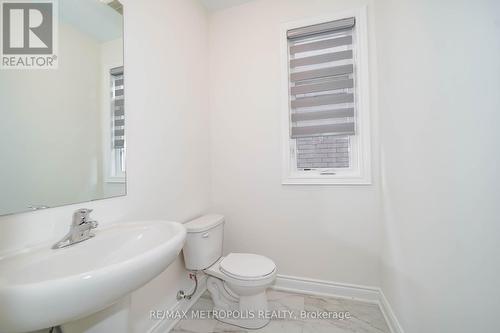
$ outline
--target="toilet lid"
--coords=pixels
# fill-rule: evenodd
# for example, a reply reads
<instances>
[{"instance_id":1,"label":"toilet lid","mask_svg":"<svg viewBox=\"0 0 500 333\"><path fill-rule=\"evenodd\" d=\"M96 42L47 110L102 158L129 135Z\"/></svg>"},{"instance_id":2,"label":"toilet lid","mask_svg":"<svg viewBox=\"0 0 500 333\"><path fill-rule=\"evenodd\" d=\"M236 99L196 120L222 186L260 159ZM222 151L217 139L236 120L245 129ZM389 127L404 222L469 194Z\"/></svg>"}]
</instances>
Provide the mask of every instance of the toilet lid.
<instances>
[{"instance_id":1,"label":"toilet lid","mask_svg":"<svg viewBox=\"0 0 500 333\"><path fill-rule=\"evenodd\" d=\"M231 253L222 260L220 264L220 270L228 275L240 278L255 278L264 277L273 273L276 268L275 263L270 259L261 255L241 253Z\"/></svg>"}]
</instances>

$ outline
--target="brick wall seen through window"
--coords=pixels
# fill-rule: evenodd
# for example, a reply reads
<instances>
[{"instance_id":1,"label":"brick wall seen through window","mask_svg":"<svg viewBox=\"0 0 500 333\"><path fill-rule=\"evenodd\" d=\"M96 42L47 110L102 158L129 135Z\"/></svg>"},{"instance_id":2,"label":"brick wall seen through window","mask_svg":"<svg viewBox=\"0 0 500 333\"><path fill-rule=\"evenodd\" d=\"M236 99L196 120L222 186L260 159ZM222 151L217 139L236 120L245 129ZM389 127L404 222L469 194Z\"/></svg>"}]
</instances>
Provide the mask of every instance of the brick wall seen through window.
<instances>
[{"instance_id":1,"label":"brick wall seen through window","mask_svg":"<svg viewBox=\"0 0 500 333\"><path fill-rule=\"evenodd\" d=\"M349 148L350 144L349 140L349 136L318 136L316 137L312 137L298 138L296 143L297 151L297 167L300 169L327 168L349 168Z\"/></svg>"}]
</instances>

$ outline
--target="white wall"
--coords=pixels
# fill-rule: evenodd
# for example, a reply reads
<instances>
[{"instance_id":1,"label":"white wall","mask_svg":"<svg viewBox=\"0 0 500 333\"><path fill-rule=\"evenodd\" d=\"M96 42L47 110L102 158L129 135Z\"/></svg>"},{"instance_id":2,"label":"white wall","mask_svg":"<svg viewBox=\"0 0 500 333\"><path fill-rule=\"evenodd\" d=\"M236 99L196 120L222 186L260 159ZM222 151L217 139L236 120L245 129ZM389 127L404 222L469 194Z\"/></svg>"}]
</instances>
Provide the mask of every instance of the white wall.
<instances>
[{"instance_id":1,"label":"white wall","mask_svg":"<svg viewBox=\"0 0 500 333\"><path fill-rule=\"evenodd\" d=\"M380 103L379 107L382 159L385 245L383 253L382 286L407 333L436 332L497 332L500 295L498 284L500 272L500 219L499 132L497 127L500 122L500 1L444 1L376 0L376 17Z\"/></svg>"},{"instance_id":2,"label":"white wall","mask_svg":"<svg viewBox=\"0 0 500 333\"><path fill-rule=\"evenodd\" d=\"M374 157L374 184L370 186L281 186L280 94L281 90L280 25L286 22L326 15L361 6L367 1L320 0L314 1L260 0L213 13L210 17L210 91L212 178L212 211L224 213L227 217L225 251L246 251L264 254L275 260L280 274L284 274L367 285L379 285L379 266L381 230L377 161ZM377 157L375 128L373 132L374 152Z\"/></svg>"},{"instance_id":3,"label":"white wall","mask_svg":"<svg viewBox=\"0 0 500 333\"><path fill-rule=\"evenodd\" d=\"M372 111L375 121L373 143L374 186L368 187L288 187L280 185L279 94L280 67L278 29L281 22L327 14L358 5L359 1L304 1L258 0L244 5L213 13L210 19L210 94L212 162L212 208L227 215L226 251L251 251L265 254L276 260L280 273L340 281L381 286L407 333L432 332L496 332L496 313L500 306L500 292L496 284L500 270L498 259L500 253L499 192L500 185L498 143L500 139L496 126L499 122L500 96L500 3L493 1L416 1L376 0L369 7L371 55L373 84ZM381 135L380 152L376 133ZM377 166L381 166L381 178Z\"/></svg>"},{"instance_id":4,"label":"white wall","mask_svg":"<svg viewBox=\"0 0 500 333\"><path fill-rule=\"evenodd\" d=\"M74 210L80 207L95 208L93 216L103 225L125 220L158 218L176 221L186 221L204 212L208 206L210 165L207 145L208 133L207 90L207 20L204 8L196 0L126 0L125 5L125 65L127 72L127 97L126 101L128 144L128 193L126 197L111 199L0 218L0 253L50 240L55 241L66 233ZM150 309L163 309L174 303L177 290L188 283L182 261L178 260L156 279L132 295L132 312L133 332L143 333L155 323L148 318Z\"/></svg>"}]
</instances>

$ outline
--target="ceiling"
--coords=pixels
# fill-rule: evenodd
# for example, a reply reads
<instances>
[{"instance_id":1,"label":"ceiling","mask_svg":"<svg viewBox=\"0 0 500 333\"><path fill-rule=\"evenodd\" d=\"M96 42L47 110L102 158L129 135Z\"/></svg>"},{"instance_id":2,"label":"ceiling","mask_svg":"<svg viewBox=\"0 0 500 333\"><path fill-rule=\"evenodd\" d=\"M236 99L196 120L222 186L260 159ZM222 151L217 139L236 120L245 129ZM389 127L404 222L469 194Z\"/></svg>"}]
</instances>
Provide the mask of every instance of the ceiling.
<instances>
[{"instance_id":1,"label":"ceiling","mask_svg":"<svg viewBox=\"0 0 500 333\"><path fill-rule=\"evenodd\" d=\"M212 10L218 10L222 9L239 5L247 2L254 1L252 0L200 0L205 6L207 9Z\"/></svg>"},{"instance_id":2,"label":"ceiling","mask_svg":"<svg viewBox=\"0 0 500 333\"><path fill-rule=\"evenodd\" d=\"M66 0L58 2L61 22L64 22L102 42L108 41L122 37L123 33L123 17L116 11L99 0Z\"/></svg>"}]
</instances>

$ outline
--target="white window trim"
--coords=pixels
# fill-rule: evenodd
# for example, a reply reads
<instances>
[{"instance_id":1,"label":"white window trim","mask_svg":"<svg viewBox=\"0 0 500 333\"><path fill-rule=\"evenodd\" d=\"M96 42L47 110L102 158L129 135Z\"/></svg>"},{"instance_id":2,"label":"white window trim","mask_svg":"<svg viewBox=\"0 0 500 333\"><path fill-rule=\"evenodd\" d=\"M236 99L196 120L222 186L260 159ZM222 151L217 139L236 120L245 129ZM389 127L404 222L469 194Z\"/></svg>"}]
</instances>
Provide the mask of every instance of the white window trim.
<instances>
[{"instance_id":1,"label":"white window trim","mask_svg":"<svg viewBox=\"0 0 500 333\"><path fill-rule=\"evenodd\" d=\"M370 127L370 101L369 78L368 43L367 10L364 6L353 10L339 12L333 15L319 17L312 19L303 20L286 23L281 26L280 33L282 75L281 79L282 95L282 185L309 185L313 184L324 185L371 185L371 150ZM357 134L350 139L357 140L357 150L352 151L352 161L359 166L355 169L351 168L345 170L336 169L337 175L320 175L319 172L301 171L296 170L296 165L292 165L293 161L292 156L292 145L290 135L290 111L288 47L287 30L341 19L354 16L356 20L356 37L354 41L354 46L357 50L356 60L357 70L356 74L357 104Z\"/></svg>"},{"instance_id":2,"label":"white window trim","mask_svg":"<svg viewBox=\"0 0 500 333\"><path fill-rule=\"evenodd\" d=\"M111 138L112 138L110 125L112 121L111 117L112 111L112 103L109 96L111 77L111 69L122 66L123 64L116 63L114 64L107 64L102 67L104 71L103 90L107 93L103 94L102 103L103 112L102 113L102 129L103 137L102 141L103 163L103 178L106 183L126 183L126 173L122 176L117 176L113 174L113 170L115 169L113 152Z\"/></svg>"}]
</instances>

